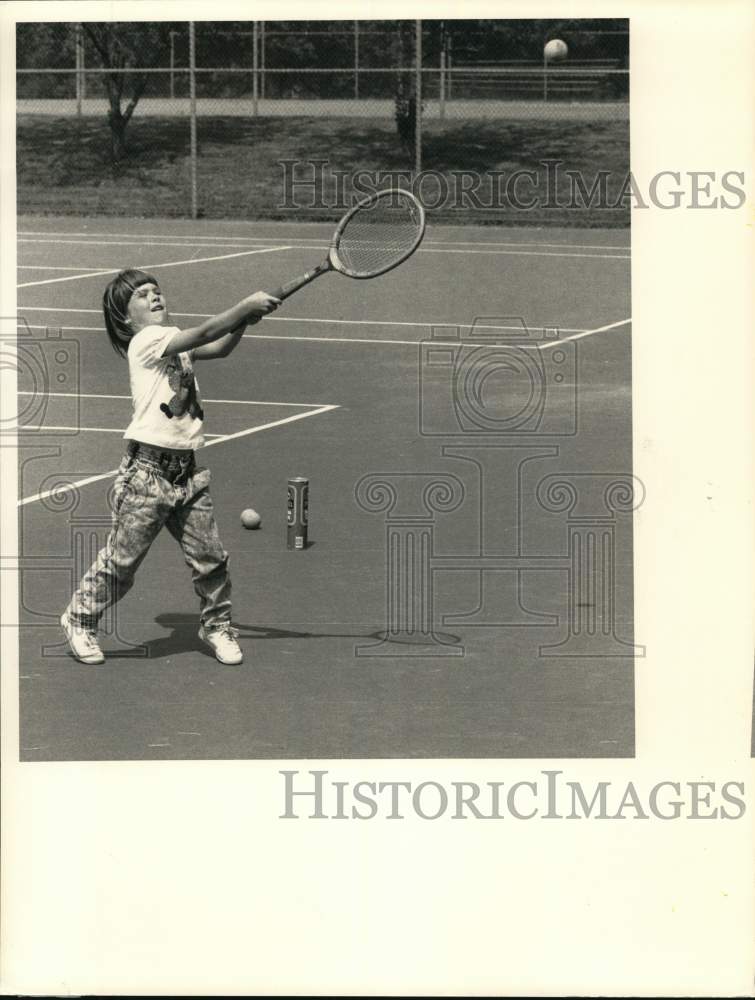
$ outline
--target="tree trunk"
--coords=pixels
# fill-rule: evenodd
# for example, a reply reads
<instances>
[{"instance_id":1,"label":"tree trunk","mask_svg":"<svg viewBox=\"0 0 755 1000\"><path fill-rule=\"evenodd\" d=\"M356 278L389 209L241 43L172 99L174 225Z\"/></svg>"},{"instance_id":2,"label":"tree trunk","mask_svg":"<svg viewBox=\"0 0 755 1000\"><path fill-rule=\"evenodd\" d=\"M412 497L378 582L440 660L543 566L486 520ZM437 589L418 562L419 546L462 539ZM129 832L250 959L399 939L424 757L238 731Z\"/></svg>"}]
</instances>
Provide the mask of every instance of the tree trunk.
<instances>
[{"instance_id":1,"label":"tree trunk","mask_svg":"<svg viewBox=\"0 0 755 1000\"><path fill-rule=\"evenodd\" d=\"M122 84L113 74L106 77L109 103L108 122L110 129L110 144L111 162L118 163L126 157L126 143L125 136L128 120L124 118L121 108Z\"/></svg>"},{"instance_id":2,"label":"tree trunk","mask_svg":"<svg viewBox=\"0 0 755 1000\"><path fill-rule=\"evenodd\" d=\"M133 94L124 110L122 106L124 84L123 77L115 74L108 74L107 81L109 105L108 120L111 132L111 158L113 163L120 163L127 155L126 132L135 108L147 85L147 77L139 77L133 81Z\"/></svg>"},{"instance_id":3,"label":"tree trunk","mask_svg":"<svg viewBox=\"0 0 755 1000\"><path fill-rule=\"evenodd\" d=\"M126 156L126 132L127 122L121 118L117 120L111 117L110 119L111 135L111 159L113 163L120 163Z\"/></svg>"}]
</instances>

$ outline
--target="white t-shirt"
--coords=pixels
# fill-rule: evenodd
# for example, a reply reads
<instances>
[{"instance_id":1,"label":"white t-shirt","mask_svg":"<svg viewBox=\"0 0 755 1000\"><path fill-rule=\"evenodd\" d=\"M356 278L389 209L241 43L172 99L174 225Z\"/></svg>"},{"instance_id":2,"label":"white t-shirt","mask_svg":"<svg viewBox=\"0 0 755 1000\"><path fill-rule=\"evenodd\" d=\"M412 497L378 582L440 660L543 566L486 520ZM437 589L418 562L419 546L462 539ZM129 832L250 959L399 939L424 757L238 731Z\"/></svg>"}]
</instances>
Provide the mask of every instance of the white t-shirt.
<instances>
[{"instance_id":1,"label":"white t-shirt","mask_svg":"<svg viewBox=\"0 0 755 1000\"><path fill-rule=\"evenodd\" d=\"M129 341L128 358L133 411L132 419L123 437L157 446L178 449L196 449L204 445L202 432L203 416L201 400L192 365L192 356L190 352L162 357L162 351L179 328L150 325L141 330Z\"/></svg>"}]
</instances>

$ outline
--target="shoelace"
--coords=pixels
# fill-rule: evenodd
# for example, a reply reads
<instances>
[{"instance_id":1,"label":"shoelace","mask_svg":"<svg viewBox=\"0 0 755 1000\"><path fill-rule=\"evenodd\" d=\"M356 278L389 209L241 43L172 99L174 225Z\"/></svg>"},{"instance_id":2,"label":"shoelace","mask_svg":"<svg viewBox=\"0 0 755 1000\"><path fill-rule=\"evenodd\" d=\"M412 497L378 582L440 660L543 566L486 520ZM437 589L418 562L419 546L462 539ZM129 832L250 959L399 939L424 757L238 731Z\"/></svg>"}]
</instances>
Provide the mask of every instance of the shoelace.
<instances>
[{"instance_id":1,"label":"shoelace","mask_svg":"<svg viewBox=\"0 0 755 1000\"><path fill-rule=\"evenodd\" d=\"M95 630L74 627L74 632L79 632L81 639L89 651L94 651L99 648L98 646L97 633Z\"/></svg>"},{"instance_id":2,"label":"shoelace","mask_svg":"<svg viewBox=\"0 0 755 1000\"><path fill-rule=\"evenodd\" d=\"M238 641L239 631L228 622L217 627L214 631L221 636L225 637L233 641Z\"/></svg>"}]
</instances>

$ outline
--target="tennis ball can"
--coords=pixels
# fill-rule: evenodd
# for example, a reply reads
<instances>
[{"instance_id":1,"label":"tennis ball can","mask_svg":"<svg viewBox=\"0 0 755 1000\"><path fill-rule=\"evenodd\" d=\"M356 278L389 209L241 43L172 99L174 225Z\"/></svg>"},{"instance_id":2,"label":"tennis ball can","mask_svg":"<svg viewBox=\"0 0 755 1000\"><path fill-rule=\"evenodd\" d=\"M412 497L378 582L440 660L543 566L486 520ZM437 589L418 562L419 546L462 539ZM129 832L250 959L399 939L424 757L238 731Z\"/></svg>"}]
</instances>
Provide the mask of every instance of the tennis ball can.
<instances>
[{"instance_id":1,"label":"tennis ball can","mask_svg":"<svg viewBox=\"0 0 755 1000\"><path fill-rule=\"evenodd\" d=\"M308 543L309 501L309 479L301 477L296 477L288 479L287 490L287 548L294 550L302 550L306 548Z\"/></svg>"}]
</instances>

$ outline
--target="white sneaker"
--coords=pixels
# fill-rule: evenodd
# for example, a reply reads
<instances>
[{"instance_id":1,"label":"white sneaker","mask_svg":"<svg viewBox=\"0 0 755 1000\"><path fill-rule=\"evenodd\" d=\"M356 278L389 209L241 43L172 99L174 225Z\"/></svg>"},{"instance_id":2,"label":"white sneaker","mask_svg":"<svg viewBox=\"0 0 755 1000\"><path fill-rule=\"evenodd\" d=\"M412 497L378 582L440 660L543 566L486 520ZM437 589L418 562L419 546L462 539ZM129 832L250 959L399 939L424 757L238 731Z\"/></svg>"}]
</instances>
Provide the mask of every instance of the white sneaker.
<instances>
[{"instance_id":1,"label":"white sneaker","mask_svg":"<svg viewBox=\"0 0 755 1000\"><path fill-rule=\"evenodd\" d=\"M105 662L105 657L97 641L96 630L84 628L73 623L70 619L67 612L64 612L60 619L60 623L65 633L71 650L75 658L85 664L99 664Z\"/></svg>"},{"instance_id":2,"label":"white sneaker","mask_svg":"<svg viewBox=\"0 0 755 1000\"><path fill-rule=\"evenodd\" d=\"M220 662L227 665L236 665L243 662L243 654L237 639L238 633L228 622L209 630L201 626L198 635L201 640L212 648L216 658Z\"/></svg>"}]
</instances>

